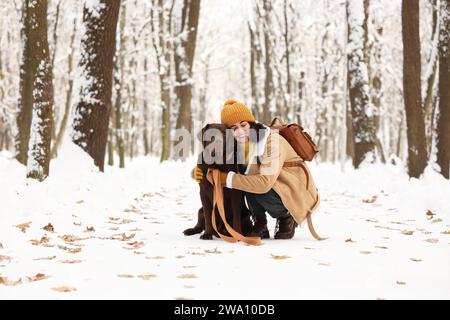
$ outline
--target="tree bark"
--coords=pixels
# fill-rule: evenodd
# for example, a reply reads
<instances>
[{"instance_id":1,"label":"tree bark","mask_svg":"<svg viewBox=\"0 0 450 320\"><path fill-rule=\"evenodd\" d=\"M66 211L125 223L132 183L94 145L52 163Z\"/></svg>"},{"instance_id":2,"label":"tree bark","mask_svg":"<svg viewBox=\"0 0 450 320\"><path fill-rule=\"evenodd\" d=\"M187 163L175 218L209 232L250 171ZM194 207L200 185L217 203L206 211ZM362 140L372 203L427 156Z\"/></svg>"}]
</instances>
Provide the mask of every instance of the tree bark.
<instances>
[{"instance_id":1,"label":"tree bark","mask_svg":"<svg viewBox=\"0 0 450 320\"><path fill-rule=\"evenodd\" d=\"M196 44L200 7L201 0L184 0L184 7L183 12L187 13L187 18L186 27L183 23L180 37L178 47L175 54L175 66L177 85L175 90L179 104L179 111L176 126L177 129L184 128L191 132L192 128L192 112L191 108L192 94L192 73Z\"/></svg>"},{"instance_id":2,"label":"tree bark","mask_svg":"<svg viewBox=\"0 0 450 320\"><path fill-rule=\"evenodd\" d=\"M404 59L403 66L403 77L404 99L406 116L408 148L408 170L410 176L418 178L423 172L427 163L427 158L425 136L425 127L423 110L422 106L421 83L421 64L419 24L419 0L402 0L402 24L403 46L403 55Z\"/></svg>"},{"instance_id":3,"label":"tree bark","mask_svg":"<svg viewBox=\"0 0 450 320\"><path fill-rule=\"evenodd\" d=\"M441 173L445 178L449 179L450 161L450 92L450 18L450 0L441 0L441 22L439 44L439 113L437 123L437 163L439 164Z\"/></svg>"},{"instance_id":4,"label":"tree bark","mask_svg":"<svg viewBox=\"0 0 450 320\"><path fill-rule=\"evenodd\" d=\"M29 139L32 116L33 92L34 86L33 88L36 66L36 59L34 59L35 44L37 41L31 27L32 23L31 19L32 15L29 1L25 1L23 5L22 14L22 19L21 40L23 43L23 48L20 66L20 81L19 85L20 95L18 103L18 112L16 120L17 126L17 134L15 138L16 159L21 163L27 165Z\"/></svg>"},{"instance_id":5,"label":"tree bark","mask_svg":"<svg viewBox=\"0 0 450 320\"><path fill-rule=\"evenodd\" d=\"M81 71L81 84L79 98L75 105L72 140L92 157L96 166L103 172L108 130L109 118L111 107L112 76L116 37L116 30L120 6L120 0L99 0L99 6L84 6L83 13L83 23L85 32L81 41L81 55L78 66Z\"/></svg>"},{"instance_id":6,"label":"tree bark","mask_svg":"<svg viewBox=\"0 0 450 320\"><path fill-rule=\"evenodd\" d=\"M48 0L40 1L29 1L28 4L27 14L32 22L32 26L30 30L30 40L35 42L29 45L33 50L33 62L30 63L37 68L33 72L34 75L32 111L32 118L29 143L27 165L27 177L42 181L49 175L50 153L53 123L52 113L53 105L53 87L52 80L53 78L51 60L47 35L47 16Z\"/></svg>"},{"instance_id":7,"label":"tree bark","mask_svg":"<svg viewBox=\"0 0 450 320\"><path fill-rule=\"evenodd\" d=\"M368 72L364 60L364 41L363 36L364 22L364 11L363 4L358 0L347 0L348 22L348 44L351 48L348 54L348 84L352 118L353 138L354 151L353 164L356 169L366 159L371 162L375 161L374 154L375 145L374 118L374 113L369 104L368 77Z\"/></svg>"}]
</instances>

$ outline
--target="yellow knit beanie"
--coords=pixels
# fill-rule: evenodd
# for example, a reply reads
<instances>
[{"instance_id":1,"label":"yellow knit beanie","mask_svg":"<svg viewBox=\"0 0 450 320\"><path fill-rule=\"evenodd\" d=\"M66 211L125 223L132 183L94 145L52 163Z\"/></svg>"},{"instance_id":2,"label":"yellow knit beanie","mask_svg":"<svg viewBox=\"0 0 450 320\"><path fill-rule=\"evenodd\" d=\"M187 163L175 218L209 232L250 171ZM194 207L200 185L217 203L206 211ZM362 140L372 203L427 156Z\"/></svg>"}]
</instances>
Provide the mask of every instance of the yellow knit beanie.
<instances>
[{"instance_id":1,"label":"yellow knit beanie","mask_svg":"<svg viewBox=\"0 0 450 320\"><path fill-rule=\"evenodd\" d=\"M233 99L228 99L224 104L221 113L221 123L230 126L236 123L243 122L241 121L255 122L255 119L250 109L244 104Z\"/></svg>"}]
</instances>

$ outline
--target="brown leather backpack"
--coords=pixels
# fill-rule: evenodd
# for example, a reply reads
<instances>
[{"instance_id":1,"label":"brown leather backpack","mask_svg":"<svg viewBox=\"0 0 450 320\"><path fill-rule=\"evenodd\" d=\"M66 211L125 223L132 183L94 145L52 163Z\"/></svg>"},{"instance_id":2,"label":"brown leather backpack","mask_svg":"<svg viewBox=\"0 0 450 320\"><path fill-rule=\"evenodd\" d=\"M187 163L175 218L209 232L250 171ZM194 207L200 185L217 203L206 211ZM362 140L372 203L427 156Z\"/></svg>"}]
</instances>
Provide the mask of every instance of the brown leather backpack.
<instances>
[{"instance_id":1,"label":"brown leather backpack","mask_svg":"<svg viewBox=\"0 0 450 320\"><path fill-rule=\"evenodd\" d=\"M299 156L305 161L311 161L319 151L317 147L311 138L309 134L305 131L303 127L296 123L289 124L285 124L277 117L275 117L269 126L272 130L273 129L279 130L279 134L285 138L290 144ZM280 124L274 124L277 120Z\"/></svg>"}]
</instances>

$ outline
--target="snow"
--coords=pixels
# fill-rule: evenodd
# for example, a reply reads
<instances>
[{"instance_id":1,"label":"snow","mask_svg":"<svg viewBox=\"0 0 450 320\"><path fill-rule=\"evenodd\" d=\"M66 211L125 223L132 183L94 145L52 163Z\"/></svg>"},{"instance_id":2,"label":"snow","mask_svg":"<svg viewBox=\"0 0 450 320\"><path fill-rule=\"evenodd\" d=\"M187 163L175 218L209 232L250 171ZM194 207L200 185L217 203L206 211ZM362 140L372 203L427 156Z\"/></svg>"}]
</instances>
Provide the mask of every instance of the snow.
<instances>
[{"instance_id":1,"label":"snow","mask_svg":"<svg viewBox=\"0 0 450 320\"><path fill-rule=\"evenodd\" d=\"M363 164L360 170L353 170L348 162L343 173L337 164L311 164L311 170L321 195L321 206L312 217L317 233L330 239L321 242L314 240L305 226L298 227L293 240L264 240L261 247L227 243L219 239L208 241L200 240L198 235L187 237L181 233L185 229L194 226L199 205L198 186L189 176L195 162L193 158L185 162L170 161L160 164L157 158L136 158L124 169L107 167L105 173L98 172L89 157L79 148L70 143L64 145L57 159L52 162L52 174L42 183L24 178L26 168L18 164L8 152L0 153L0 277L12 282L22 279L20 284L7 286L0 283L0 299L92 299L96 298L155 299L189 298L194 299L417 299L450 299L450 235L441 232L450 231L450 182L428 167L422 179L409 179L403 166ZM48 244L33 245L29 240L40 240L44 236L49 238ZM66 242L62 238L65 234L87 239ZM38 281L27 279L39 273L49 277ZM59 292L51 289L61 287L76 288L71 292ZM117 233L116 239L121 239L123 234L131 239L125 241L105 239ZM24 233L15 225L32 222ZM269 217L269 229L273 238L274 220ZM54 232L42 230L49 222L54 226ZM52 260L33 260L52 256ZM436 215L427 216L428 209ZM89 226L96 231L85 232ZM75 263L62 263L65 259Z\"/></svg>"}]
</instances>

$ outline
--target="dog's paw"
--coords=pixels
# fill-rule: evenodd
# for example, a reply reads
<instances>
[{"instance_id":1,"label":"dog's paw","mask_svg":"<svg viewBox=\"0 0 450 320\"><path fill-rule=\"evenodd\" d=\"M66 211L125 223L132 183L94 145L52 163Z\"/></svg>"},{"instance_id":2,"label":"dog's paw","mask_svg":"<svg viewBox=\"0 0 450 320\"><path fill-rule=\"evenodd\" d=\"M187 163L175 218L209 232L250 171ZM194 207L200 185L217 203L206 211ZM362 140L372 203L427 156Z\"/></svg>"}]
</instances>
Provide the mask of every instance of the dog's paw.
<instances>
[{"instance_id":1,"label":"dog's paw","mask_svg":"<svg viewBox=\"0 0 450 320\"><path fill-rule=\"evenodd\" d=\"M187 236L190 236L195 234L202 233L200 232L204 231L199 228L193 227L195 228L190 228L183 231L183 234Z\"/></svg>"},{"instance_id":2,"label":"dog's paw","mask_svg":"<svg viewBox=\"0 0 450 320\"><path fill-rule=\"evenodd\" d=\"M212 240L213 238L212 234L208 234L204 233L200 236L200 239L205 240Z\"/></svg>"}]
</instances>

